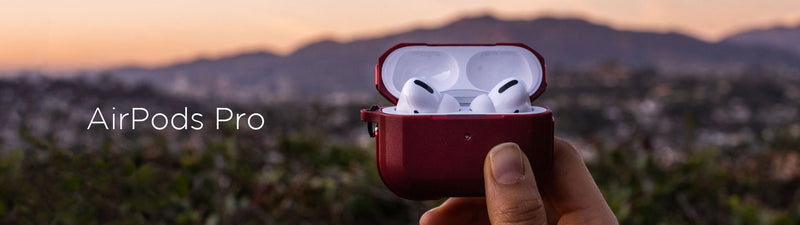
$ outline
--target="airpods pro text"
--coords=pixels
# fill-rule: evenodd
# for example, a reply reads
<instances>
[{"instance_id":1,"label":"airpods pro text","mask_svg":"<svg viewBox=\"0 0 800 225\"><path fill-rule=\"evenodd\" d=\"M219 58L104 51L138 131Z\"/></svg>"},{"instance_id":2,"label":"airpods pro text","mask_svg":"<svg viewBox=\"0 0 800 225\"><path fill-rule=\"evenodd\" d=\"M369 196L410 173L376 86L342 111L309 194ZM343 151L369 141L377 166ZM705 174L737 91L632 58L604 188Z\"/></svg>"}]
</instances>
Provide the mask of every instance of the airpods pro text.
<instances>
[{"instance_id":1,"label":"airpods pro text","mask_svg":"<svg viewBox=\"0 0 800 225\"><path fill-rule=\"evenodd\" d=\"M143 126L149 126L156 130L162 130L170 128L177 130L200 130L204 128L203 114L199 112L190 113L189 107L183 107L183 111L171 114L160 112L151 113L151 111L143 107L134 107L127 111L123 112L117 111L117 107L111 107L110 113L104 113L101 107L96 107L91 116L87 129L124 130L128 129L134 130ZM252 130L260 130L266 125L266 121L263 115L259 113L238 113L229 108L223 107L217 107L215 111L215 129L219 130L221 126L227 123L234 123L230 126L237 130L241 129L245 126Z\"/></svg>"}]
</instances>

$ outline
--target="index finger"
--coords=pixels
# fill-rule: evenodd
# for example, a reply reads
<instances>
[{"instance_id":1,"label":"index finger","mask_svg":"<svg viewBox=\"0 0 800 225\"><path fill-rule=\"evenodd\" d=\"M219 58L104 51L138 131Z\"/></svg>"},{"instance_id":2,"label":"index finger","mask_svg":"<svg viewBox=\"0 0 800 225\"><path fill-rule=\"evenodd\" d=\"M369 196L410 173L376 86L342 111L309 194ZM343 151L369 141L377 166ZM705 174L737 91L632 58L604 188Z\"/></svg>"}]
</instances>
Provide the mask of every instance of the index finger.
<instances>
[{"instance_id":1,"label":"index finger","mask_svg":"<svg viewBox=\"0 0 800 225\"><path fill-rule=\"evenodd\" d=\"M553 159L552 168L538 173L543 175L540 179L539 185L544 197L561 215L560 222L566 222L566 224L580 223L583 224L614 224L618 223L616 219L594 181L577 149L569 143L559 138L555 138L554 142Z\"/></svg>"}]
</instances>

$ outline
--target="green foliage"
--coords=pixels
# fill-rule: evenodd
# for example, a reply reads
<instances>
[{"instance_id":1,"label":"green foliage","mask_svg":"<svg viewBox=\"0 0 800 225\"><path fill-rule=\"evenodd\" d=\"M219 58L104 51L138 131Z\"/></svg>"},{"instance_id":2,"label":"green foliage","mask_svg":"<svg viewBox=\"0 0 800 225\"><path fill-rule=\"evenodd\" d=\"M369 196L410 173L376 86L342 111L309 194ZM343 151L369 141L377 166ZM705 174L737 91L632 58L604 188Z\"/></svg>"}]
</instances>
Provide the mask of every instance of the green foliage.
<instances>
[{"instance_id":1,"label":"green foliage","mask_svg":"<svg viewBox=\"0 0 800 225\"><path fill-rule=\"evenodd\" d=\"M282 136L276 148L267 146L243 146L239 144L254 141L250 135L238 134L203 142L204 149L186 149L175 151L154 146L141 145L127 146L130 150L84 149L79 153L58 149L24 157L21 150L8 151L0 160L1 197L0 216L5 223L122 224L160 223L171 224L225 223L229 224L266 223L310 223L369 224L377 222L402 224L416 219L408 214L409 209L421 210L430 207L423 203L401 200L389 193L380 182L369 150L353 146L323 145L318 139L299 136Z\"/></svg>"},{"instance_id":2,"label":"green foliage","mask_svg":"<svg viewBox=\"0 0 800 225\"><path fill-rule=\"evenodd\" d=\"M660 164L653 154L638 154L630 150L634 146L626 146L622 148L607 150L598 155L596 161L588 163L589 168L610 206L622 224L792 224L797 221L800 205L797 201L780 203L771 201L777 194L781 198L797 198L798 181L780 181L768 176L766 171L758 172L747 167L767 168L770 161L763 155L752 159L739 161L745 165L730 164L735 160L722 154L720 149L712 147L704 149L684 160L668 165ZM782 191L785 187L796 191Z\"/></svg>"},{"instance_id":3,"label":"green foliage","mask_svg":"<svg viewBox=\"0 0 800 225\"><path fill-rule=\"evenodd\" d=\"M398 198L384 187L376 170L372 141L362 139L366 134L356 112L370 104L332 106L318 102L269 105L239 105L226 102L193 101L160 94L146 86L128 87L118 84L95 85L78 80L56 80L38 84L0 82L0 91L14 94L19 98L0 98L0 104L12 106L12 110L0 111L0 116L11 117L8 111L27 116L0 125L0 134L15 133L16 139L0 138L0 224L401 224L416 223L421 214L442 201L415 202ZM587 165L608 203L622 224L796 224L800 222L800 124L797 118L800 96L797 82L738 78L722 80L657 76L655 71L644 69L619 75L613 70L588 73L563 73L552 76L547 92L536 104L552 107L556 117L556 133L575 141L587 155ZM131 102L161 111L175 105L188 106L210 116L204 105L226 105L236 111L264 113L268 129L258 131L238 130L228 125L219 130L169 132L150 130L122 131L86 130L83 118L72 115L69 109L50 108L39 99L53 97L49 102L67 102L79 108L77 114L84 115L86 109L115 102ZM729 138L721 144L709 144L707 133ZM719 119L738 108L753 109L743 114ZM62 131L79 136L71 142L64 141ZM64 118L80 118L79 125L72 124Z\"/></svg>"}]
</instances>

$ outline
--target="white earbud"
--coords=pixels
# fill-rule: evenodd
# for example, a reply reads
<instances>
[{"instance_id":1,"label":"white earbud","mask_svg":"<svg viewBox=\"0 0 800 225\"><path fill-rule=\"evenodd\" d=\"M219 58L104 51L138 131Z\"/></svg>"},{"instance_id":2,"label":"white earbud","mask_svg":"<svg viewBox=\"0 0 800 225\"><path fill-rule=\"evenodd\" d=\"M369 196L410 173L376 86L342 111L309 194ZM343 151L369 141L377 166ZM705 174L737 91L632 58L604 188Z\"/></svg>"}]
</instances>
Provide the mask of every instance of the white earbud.
<instances>
[{"instance_id":1,"label":"white earbud","mask_svg":"<svg viewBox=\"0 0 800 225\"><path fill-rule=\"evenodd\" d=\"M420 78L410 78L403 86L398 101L396 109L397 111L407 113L439 113L458 112L460 107L457 101L454 97L440 93L434 89Z\"/></svg>"},{"instance_id":2,"label":"white earbud","mask_svg":"<svg viewBox=\"0 0 800 225\"><path fill-rule=\"evenodd\" d=\"M531 111L531 104L528 93L525 90L525 84L520 80L516 78L509 78L502 81L493 88L488 94L489 99L491 99L496 111L500 113L510 113L527 112Z\"/></svg>"},{"instance_id":3,"label":"white earbud","mask_svg":"<svg viewBox=\"0 0 800 225\"><path fill-rule=\"evenodd\" d=\"M493 112L504 113L514 113L527 112L531 111L531 105L528 93L525 90L525 84L520 80L516 78L508 78L499 83L486 95L477 96L470 105L470 109L474 112L480 112L489 113Z\"/></svg>"}]
</instances>

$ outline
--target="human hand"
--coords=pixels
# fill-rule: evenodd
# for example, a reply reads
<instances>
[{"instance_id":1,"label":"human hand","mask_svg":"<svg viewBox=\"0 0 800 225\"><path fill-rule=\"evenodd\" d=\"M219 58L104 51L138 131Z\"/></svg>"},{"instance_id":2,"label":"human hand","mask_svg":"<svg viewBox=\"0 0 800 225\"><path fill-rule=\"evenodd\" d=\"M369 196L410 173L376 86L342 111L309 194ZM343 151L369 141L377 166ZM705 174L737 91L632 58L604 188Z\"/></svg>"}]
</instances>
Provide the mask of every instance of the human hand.
<instances>
[{"instance_id":1,"label":"human hand","mask_svg":"<svg viewBox=\"0 0 800 225\"><path fill-rule=\"evenodd\" d=\"M491 149L484 162L485 197L468 198L464 197L450 198L441 205L426 212L420 220L420 224L579 224L618 224L614 215L608 206L585 165L578 151L566 141L556 138L554 144L553 167L534 176L530 163L517 144L511 143L502 143Z\"/></svg>"}]
</instances>

